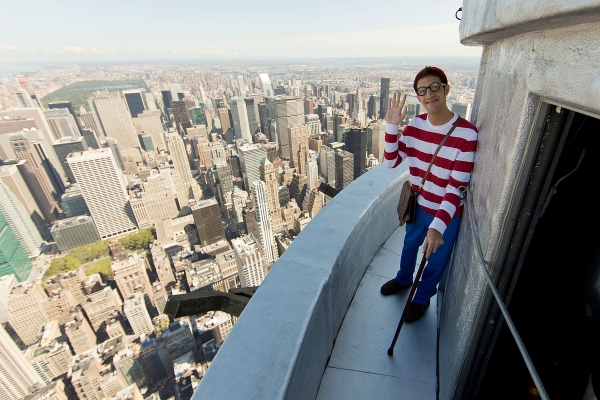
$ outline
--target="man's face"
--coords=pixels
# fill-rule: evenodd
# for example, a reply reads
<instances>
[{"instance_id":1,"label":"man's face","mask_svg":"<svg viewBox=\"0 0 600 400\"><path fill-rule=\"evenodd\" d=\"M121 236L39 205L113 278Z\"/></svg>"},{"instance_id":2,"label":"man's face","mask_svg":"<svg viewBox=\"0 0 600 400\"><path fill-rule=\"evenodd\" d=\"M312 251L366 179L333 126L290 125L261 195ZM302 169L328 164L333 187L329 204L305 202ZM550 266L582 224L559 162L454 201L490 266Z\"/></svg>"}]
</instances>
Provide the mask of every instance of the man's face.
<instances>
[{"instance_id":1,"label":"man's face","mask_svg":"<svg viewBox=\"0 0 600 400\"><path fill-rule=\"evenodd\" d=\"M446 101L446 97L450 89L449 85L441 87L437 92L432 92L431 89L427 89L427 93L422 96L417 95L418 100L425 108L429 114L435 114L440 112L447 108ZM420 78L417 83L417 88L430 86L433 82L441 83L440 77L434 76L425 76L427 77Z\"/></svg>"}]
</instances>

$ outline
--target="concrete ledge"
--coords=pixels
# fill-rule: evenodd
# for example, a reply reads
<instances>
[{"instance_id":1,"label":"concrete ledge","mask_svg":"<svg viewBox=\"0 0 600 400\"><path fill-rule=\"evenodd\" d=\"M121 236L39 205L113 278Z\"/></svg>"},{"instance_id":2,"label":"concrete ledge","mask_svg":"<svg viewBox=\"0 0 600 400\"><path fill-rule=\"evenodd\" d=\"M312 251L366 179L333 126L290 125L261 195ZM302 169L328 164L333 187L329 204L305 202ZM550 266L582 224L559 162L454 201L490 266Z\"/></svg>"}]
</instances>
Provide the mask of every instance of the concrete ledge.
<instances>
[{"instance_id":1,"label":"concrete ledge","mask_svg":"<svg viewBox=\"0 0 600 400\"><path fill-rule=\"evenodd\" d=\"M274 266L245 309L199 385L193 399L315 399L338 332L357 287L373 257L397 226L396 204L401 184L408 176L406 165L390 170L384 165L379 165L355 181L336 196L305 228Z\"/></svg>"},{"instance_id":2,"label":"concrete ledge","mask_svg":"<svg viewBox=\"0 0 600 400\"><path fill-rule=\"evenodd\" d=\"M464 0L460 28L460 40L462 44L472 46L487 45L506 38L524 33L558 28L596 21L600 18L600 0L492 0L485 2L478 0Z\"/></svg>"}]
</instances>

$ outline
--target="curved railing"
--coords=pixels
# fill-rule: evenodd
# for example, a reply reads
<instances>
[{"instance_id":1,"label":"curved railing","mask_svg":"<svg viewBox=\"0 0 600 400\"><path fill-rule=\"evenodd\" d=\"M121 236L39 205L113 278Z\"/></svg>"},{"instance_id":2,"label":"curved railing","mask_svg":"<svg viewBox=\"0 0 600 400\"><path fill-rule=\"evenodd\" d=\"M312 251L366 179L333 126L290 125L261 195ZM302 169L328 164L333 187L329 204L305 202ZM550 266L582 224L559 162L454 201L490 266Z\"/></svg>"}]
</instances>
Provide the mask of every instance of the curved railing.
<instances>
[{"instance_id":1,"label":"curved railing","mask_svg":"<svg viewBox=\"0 0 600 400\"><path fill-rule=\"evenodd\" d=\"M315 399L339 329L357 288L369 264L383 243L398 226L396 208L401 183L408 177L406 165L391 170L381 164L354 181L327 204L303 230L273 267L250 301L207 371L194 395L193 400L206 399Z\"/></svg>"}]
</instances>

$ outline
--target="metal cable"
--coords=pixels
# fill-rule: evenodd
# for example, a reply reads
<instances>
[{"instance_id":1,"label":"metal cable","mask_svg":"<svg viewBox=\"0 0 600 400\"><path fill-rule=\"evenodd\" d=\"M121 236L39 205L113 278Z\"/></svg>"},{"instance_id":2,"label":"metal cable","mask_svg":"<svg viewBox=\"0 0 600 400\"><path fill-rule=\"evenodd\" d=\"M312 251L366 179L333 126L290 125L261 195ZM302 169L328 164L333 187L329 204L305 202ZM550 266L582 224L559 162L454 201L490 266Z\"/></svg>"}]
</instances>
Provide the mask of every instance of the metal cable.
<instances>
[{"instance_id":1,"label":"metal cable","mask_svg":"<svg viewBox=\"0 0 600 400\"><path fill-rule=\"evenodd\" d=\"M477 254L489 286L510 330L529 371L539 394L542 400L549 400L549 398L539 376L527 351L523 342L520 337L514 324L493 282L487 268L487 262L484 257L477 232L478 231L474 215L474 209L472 200L469 200L471 191L471 185L469 185L469 192L467 196L469 204L469 220Z\"/></svg>"}]
</instances>

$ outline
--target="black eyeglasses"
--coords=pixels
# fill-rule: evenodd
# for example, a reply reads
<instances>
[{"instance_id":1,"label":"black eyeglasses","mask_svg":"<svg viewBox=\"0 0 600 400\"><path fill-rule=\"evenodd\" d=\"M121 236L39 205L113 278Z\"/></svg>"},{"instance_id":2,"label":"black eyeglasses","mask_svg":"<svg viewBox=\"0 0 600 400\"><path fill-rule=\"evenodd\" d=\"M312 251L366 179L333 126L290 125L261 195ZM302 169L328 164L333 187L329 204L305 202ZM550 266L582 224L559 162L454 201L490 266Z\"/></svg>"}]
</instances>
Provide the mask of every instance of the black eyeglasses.
<instances>
[{"instance_id":1,"label":"black eyeglasses","mask_svg":"<svg viewBox=\"0 0 600 400\"><path fill-rule=\"evenodd\" d=\"M416 89L416 93L420 96L422 96L426 95L427 91L427 89L430 89L432 93L433 92L437 92L441 87L445 87L447 85L444 83L436 82L432 82L429 86L423 86Z\"/></svg>"}]
</instances>

